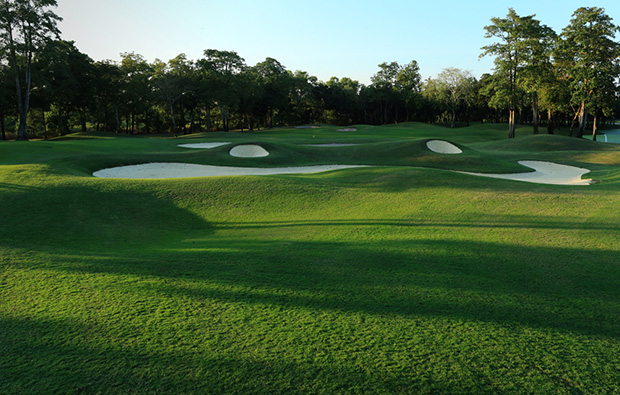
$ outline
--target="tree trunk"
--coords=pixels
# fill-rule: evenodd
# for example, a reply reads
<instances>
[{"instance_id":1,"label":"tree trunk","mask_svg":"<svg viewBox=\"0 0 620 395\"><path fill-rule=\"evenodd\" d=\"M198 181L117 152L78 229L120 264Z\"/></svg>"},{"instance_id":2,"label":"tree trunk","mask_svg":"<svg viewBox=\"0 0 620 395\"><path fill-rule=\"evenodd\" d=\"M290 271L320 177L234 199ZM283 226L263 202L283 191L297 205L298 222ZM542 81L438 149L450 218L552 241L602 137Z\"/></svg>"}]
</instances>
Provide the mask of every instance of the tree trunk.
<instances>
[{"instance_id":1,"label":"tree trunk","mask_svg":"<svg viewBox=\"0 0 620 395\"><path fill-rule=\"evenodd\" d=\"M451 122L451 128L454 129L455 127L455 120L456 116L455 109L451 108L452 115Z\"/></svg>"},{"instance_id":2,"label":"tree trunk","mask_svg":"<svg viewBox=\"0 0 620 395\"><path fill-rule=\"evenodd\" d=\"M593 123L592 140L594 141L598 141L596 140L597 122L597 115L595 112Z\"/></svg>"},{"instance_id":3,"label":"tree trunk","mask_svg":"<svg viewBox=\"0 0 620 395\"><path fill-rule=\"evenodd\" d=\"M547 133L550 134L554 134L554 123L553 114L551 110L552 109L548 109L548 114L547 129Z\"/></svg>"},{"instance_id":4,"label":"tree trunk","mask_svg":"<svg viewBox=\"0 0 620 395\"><path fill-rule=\"evenodd\" d=\"M184 108L182 101L181 102L181 109L180 113L181 119L181 126L183 133L183 135L186 135L186 124Z\"/></svg>"},{"instance_id":5,"label":"tree trunk","mask_svg":"<svg viewBox=\"0 0 620 395\"><path fill-rule=\"evenodd\" d=\"M25 80L26 86L22 96L22 94L19 83L19 76L16 71L16 77L18 93L18 102L19 114L20 124L19 122L17 141L28 141L27 128L27 117L29 109L30 96L31 80L31 60L29 56L25 74Z\"/></svg>"},{"instance_id":6,"label":"tree trunk","mask_svg":"<svg viewBox=\"0 0 620 395\"><path fill-rule=\"evenodd\" d=\"M81 124L81 130L82 132L86 132L87 130L85 113L83 109L80 109L79 112Z\"/></svg>"},{"instance_id":7,"label":"tree trunk","mask_svg":"<svg viewBox=\"0 0 620 395\"><path fill-rule=\"evenodd\" d=\"M121 123L119 114L118 110L118 106L115 105L115 109L116 127L116 133L120 133L121 129Z\"/></svg>"},{"instance_id":8,"label":"tree trunk","mask_svg":"<svg viewBox=\"0 0 620 395\"><path fill-rule=\"evenodd\" d=\"M509 112L509 133L508 138L515 138L515 112L517 112L513 109L510 109Z\"/></svg>"},{"instance_id":9,"label":"tree trunk","mask_svg":"<svg viewBox=\"0 0 620 395\"><path fill-rule=\"evenodd\" d=\"M533 133L535 134L539 134L539 114L538 101L538 97L536 92L534 92L532 96L532 113Z\"/></svg>"},{"instance_id":10,"label":"tree trunk","mask_svg":"<svg viewBox=\"0 0 620 395\"><path fill-rule=\"evenodd\" d=\"M60 105L58 112L59 110L59 121L60 123L59 128L60 134L61 136L65 134L65 125L64 114L61 106Z\"/></svg>"},{"instance_id":11,"label":"tree trunk","mask_svg":"<svg viewBox=\"0 0 620 395\"><path fill-rule=\"evenodd\" d=\"M173 102L170 102L170 109L172 124L173 133L176 139L177 136L176 123L175 119L173 106Z\"/></svg>"},{"instance_id":12,"label":"tree trunk","mask_svg":"<svg viewBox=\"0 0 620 395\"><path fill-rule=\"evenodd\" d=\"M108 111L108 107L106 104L104 107L104 113L103 126L105 131L109 131L110 130L108 124L108 115L109 117Z\"/></svg>"},{"instance_id":13,"label":"tree trunk","mask_svg":"<svg viewBox=\"0 0 620 395\"><path fill-rule=\"evenodd\" d=\"M570 125L569 136L572 137L573 135L574 128L576 121L579 119L580 111L579 109L575 114L572 120Z\"/></svg>"},{"instance_id":14,"label":"tree trunk","mask_svg":"<svg viewBox=\"0 0 620 395\"><path fill-rule=\"evenodd\" d=\"M585 103L586 102L582 101L579 112L579 128L577 138L582 138L584 134L587 120L587 113L585 110Z\"/></svg>"},{"instance_id":15,"label":"tree trunk","mask_svg":"<svg viewBox=\"0 0 620 395\"><path fill-rule=\"evenodd\" d=\"M208 106L206 108L206 130L207 132L211 132L211 108L212 107Z\"/></svg>"},{"instance_id":16,"label":"tree trunk","mask_svg":"<svg viewBox=\"0 0 620 395\"><path fill-rule=\"evenodd\" d=\"M47 140L48 138L47 126L46 121L45 111L43 108L41 112L42 113L42 117L43 129L44 139Z\"/></svg>"},{"instance_id":17,"label":"tree trunk","mask_svg":"<svg viewBox=\"0 0 620 395\"><path fill-rule=\"evenodd\" d=\"M148 135L150 132L150 124L149 113L148 109L146 110L145 111L145 115L144 113L145 119L145 131Z\"/></svg>"},{"instance_id":18,"label":"tree trunk","mask_svg":"<svg viewBox=\"0 0 620 395\"><path fill-rule=\"evenodd\" d=\"M193 109L191 112L190 110L190 125L189 134L191 134L194 132L195 124L195 113Z\"/></svg>"},{"instance_id":19,"label":"tree trunk","mask_svg":"<svg viewBox=\"0 0 620 395\"><path fill-rule=\"evenodd\" d=\"M19 85L19 78L20 77L16 76L18 95L19 124L18 128L17 139L19 141L28 141L27 128L27 120L28 108L29 96L27 91L22 94L21 89ZM29 86L28 82L26 85Z\"/></svg>"},{"instance_id":20,"label":"tree trunk","mask_svg":"<svg viewBox=\"0 0 620 395\"><path fill-rule=\"evenodd\" d=\"M6 140L5 120L5 115L2 113L0 113L0 129L1 135L2 140Z\"/></svg>"},{"instance_id":21,"label":"tree trunk","mask_svg":"<svg viewBox=\"0 0 620 395\"><path fill-rule=\"evenodd\" d=\"M384 106L383 123L384 125L388 124L388 108L387 101Z\"/></svg>"}]
</instances>

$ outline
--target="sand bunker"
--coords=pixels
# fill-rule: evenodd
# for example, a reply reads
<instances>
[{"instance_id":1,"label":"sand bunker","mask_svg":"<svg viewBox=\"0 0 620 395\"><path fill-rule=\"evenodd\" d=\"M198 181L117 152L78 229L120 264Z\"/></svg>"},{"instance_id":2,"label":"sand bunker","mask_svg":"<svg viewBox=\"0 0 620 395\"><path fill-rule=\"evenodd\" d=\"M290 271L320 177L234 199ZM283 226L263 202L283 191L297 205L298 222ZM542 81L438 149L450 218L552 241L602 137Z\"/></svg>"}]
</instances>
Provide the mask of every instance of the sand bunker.
<instances>
[{"instance_id":1,"label":"sand bunker","mask_svg":"<svg viewBox=\"0 0 620 395\"><path fill-rule=\"evenodd\" d=\"M358 130L355 128L344 128L342 129L337 129L337 131L342 132L354 132Z\"/></svg>"},{"instance_id":2,"label":"sand bunker","mask_svg":"<svg viewBox=\"0 0 620 395\"><path fill-rule=\"evenodd\" d=\"M318 126L305 125L303 126L296 126L297 129L317 129L320 127Z\"/></svg>"},{"instance_id":3,"label":"sand bunker","mask_svg":"<svg viewBox=\"0 0 620 395\"><path fill-rule=\"evenodd\" d=\"M225 176L254 175L298 174L305 174L360 167L368 167L357 165L325 165L294 167L274 168L257 168L216 166L178 163L149 163L145 164L118 167L100 170L92 174L96 177L105 178L143 179L183 178L196 177Z\"/></svg>"},{"instance_id":4,"label":"sand bunker","mask_svg":"<svg viewBox=\"0 0 620 395\"><path fill-rule=\"evenodd\" d=\"M462 150L453 144L446 141L438 140L431 140L426 142L427 148L434 152L442 154L461 154Z\"/></svg>"},{"instance_id":5,"label":"sand bunker","mask_svg":"<svg viewBox=\"0 0 620 395\"><path fill-rule=\"evenodd\" d=\"M324 144L304 144L304 146L323 147L339 147L352 146L359 145L361 144L347 143L326 143Z\"/></svg>"},{"instance_id":6,"label":"sand bunker","mask_svg":"<svg viewBox=\"0 0 620 395\"><path fill-rule=\"evenodd\" d=\"M239 145L232 148L229 153L231 156L243 158L252 158L265 157L269 155L269 152L265 150L265 149L258 145Z\"/></svg>"},{"instance_id":7,"label":"sand bunker","mask_svg":"<svg viewBox=\"0 0 620 395\"><path fill-rule=\"evenodd\" d=\"M505 174L489 174L481 173L461 172L461 173L487 177L514 180L535 183L559 185L589 185L593 181L590 179L581 179L582 176L591 171L587 169L541 161L519 161L518 163L536 170L534 172Z\"/></svg>"},{"instance_id":8,"label":"sand bunker","mask_svg":"<svg viewBox=\"0 0 620 395\"><path fill-rule=\"evenodd\" d=\"M213 142L209 143L194 143L180 144L179 147L198 149L208 149L217 147L229 144L231 144L231 142Z\"/></svg>"}]
</instances>

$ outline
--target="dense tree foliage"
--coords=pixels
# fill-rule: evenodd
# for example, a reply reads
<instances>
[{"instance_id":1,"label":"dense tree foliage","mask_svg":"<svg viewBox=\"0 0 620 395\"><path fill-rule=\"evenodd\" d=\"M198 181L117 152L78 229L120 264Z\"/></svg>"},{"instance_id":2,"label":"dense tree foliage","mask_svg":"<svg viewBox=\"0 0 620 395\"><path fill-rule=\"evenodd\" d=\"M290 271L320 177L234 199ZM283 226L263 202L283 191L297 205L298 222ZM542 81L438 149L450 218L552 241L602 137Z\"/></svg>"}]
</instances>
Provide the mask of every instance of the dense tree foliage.
<instances>
[{"instance_id":1,"label":"dense tree foliage","mask_svg":"<svg viewBox=\"0 0 620 395\"><path fill-rule=\"evenodd\" d=\"M537 89L545 70L550 63L550 46L553 41L555 34L549 27L540 24L538 20L534 19L534 15L521 17L511 8L506 18L492 18L492 24L485 27L487 38L495 38L500 41L484 47L482 56L495 55L496 74L501 78L495 79L498 84L495 93L508 109L509 133L510 138L515 137L516 110L522 107L524 94L528 92L532 95L534 133L538 133L538 108Z\"/></svg>"},{"instance_id":2,"label":"dense tree foliage","mask_svg":"<svg viewBox=\"0 0 620 395\"><path fill-rule=\"evenodd\" d=\"M614 41L615 33L620 30L605 13L603 9L596 7L583 7L575 11L569 25L564 29L558 42L557 55L559 67L563 78L568 84L572 103L579 103L579 116L580 120L579 137L583 134L587 112L594 114L593 133L593 138L596 139L596 121L599 114L611 116L613 112L614 102L617 98L618 89L617 80L620 75L620 44Z\"/></svg>"},{"instance_id":3,"label":"dense tree foliage","mask_svg":"<svg viewBox=\"0 0 620 395\"><path fill-rule=\"evenodd\" d=\"M469 114L468 110L474 102L475 94L475 79L469 72L460 70L455 68L446 68L434 79L429 78L426 82L424 92L427 97L442 102L451 113L451 128L455 127L456 114L458 110L465 109L465 113Z\"/></svg>"},{"instance_id":4,"label":"dense tree foliage","mask_svg":"<svg viewBox=\"0 0 620 395\"><path fill-rule=\"evenodd\" d=\"M27 117L29 112L32 81L32 65L34 57L51 38L58 35L57 23L61 18L48 9L56 4L56 0L0 0L0 40L5 57L13 71L17 100L17 108L19 115L18 140L27 140Z\"/></svg>"},{"instance_id":5,"label":"dense tree foliage","mask_svg":"<svg viewBox=\"0 0 620 395\"><path fill-rule=\"evenodd\" d=\"M476 78L468 71L450 67L423 82L416 59L402 66L397 62L382 62L367 86L347 77L334 77L324 82L302 70L291 71L273 57L251 66L235 51L205 49L202 58L193 60L182 54L167 61L156 59L151 63L138 53L122 53L119 62L95 61L77 49L73 42L59 40L56 23L61 19L50 10L56 5L56 0L0 0L0 40L2 44L0 67L0 125L2 138L61 135L77 128L129 133L169 132L174 134L218 130L254 130L269 127L317 123L348 125L361 123L380 124L414 121L445 124L453 127L474 122L509 122L509 137L513 137L516 123L531 123L534 133L539 133L539 123L546 124L548 134L563 125L579 124L579 138L590 119L595 133L597 125L619 115L620 44L614 39L618 28L600 7L586 7L576 10L570 22L560 35L536 19L535 15L520 16L511 8L505 18L492 18L485 36L495 41L482 48L482 56L494 56L495 62L493 73Z\"/></svg>"}]
</instances>

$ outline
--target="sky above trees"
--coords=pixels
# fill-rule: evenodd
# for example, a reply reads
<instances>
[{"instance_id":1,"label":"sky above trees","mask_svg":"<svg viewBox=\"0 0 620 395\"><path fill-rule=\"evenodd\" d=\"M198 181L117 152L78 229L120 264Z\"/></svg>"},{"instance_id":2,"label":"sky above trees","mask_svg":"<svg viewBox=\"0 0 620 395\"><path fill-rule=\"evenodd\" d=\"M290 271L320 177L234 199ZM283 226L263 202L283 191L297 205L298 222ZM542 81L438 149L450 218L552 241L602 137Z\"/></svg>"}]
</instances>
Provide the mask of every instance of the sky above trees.
<instances>
[{"instance_id":1,"label":"sky above trees","mask_svg":"<svg viewBox=\"0 0 620 395\"><path fill-rule=\"evenodd\" d=\"M379 63L395 61L404 64L417 59L423 78L435 76L445 68L456 67L470 71L477 77L493 69L492 58L479 59L480 48L490 43L484 36L484 26L489 24L490 18L505 15L511 6L521 15L536 14L536 18L559 33L569 22L573 11L582 6L602 6L615 23L620 23L620 4L617 0L581 1L522 0L518 2L501 0L487 1L438 0L434 1L386 0L380 2L367 2L356 0L225 0L184 0L179 2L166 0L58 0L57 14L65 19L59 25L63 39L75 41L78 48L96 60L119 60L121 52L137 52L151 62L156 58L166 61L182 53L193 59L200 58L204 49L234 50L250 64L259 63L267 57L277 58L288 70L304 70L326 82L331 76L352 78L368 85Z\"/></svg>"}]
</instances>

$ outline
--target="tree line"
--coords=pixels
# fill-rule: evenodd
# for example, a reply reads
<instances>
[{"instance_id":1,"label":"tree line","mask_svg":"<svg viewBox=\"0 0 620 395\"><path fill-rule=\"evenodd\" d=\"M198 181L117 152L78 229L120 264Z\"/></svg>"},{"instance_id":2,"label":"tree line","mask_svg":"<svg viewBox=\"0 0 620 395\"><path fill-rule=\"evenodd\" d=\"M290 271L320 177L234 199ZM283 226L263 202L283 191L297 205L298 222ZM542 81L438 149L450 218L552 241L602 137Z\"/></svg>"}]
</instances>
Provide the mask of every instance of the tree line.
<instances>
[{"instance_id":1,"label":"tree line","mask_svg":"<svg viewBox=\"0 0 620 395\"><path fill-rule=\"evenodd\" d=\"M473 122L509 122L509 137L514 137L515 124L531 123L534 133L539 133L539 125L545 125L548 134L561 125L570 126L571 135L582 137L589 123L595 137L597 126L619 115L620 44L614 38L619 29L601 7L582 7L575 11L568 25L558 34L532 16L520 16L511 8L505 18L493 18L485 30L492 43L481 49L481 56L494 56L494 71L477 78L459 68L446 68L434 78L422 79L417 61L402 65L395 62L380 63L368 86L346 77L321 81L303 71L290 71L273 57L251 66L236 52L207 48L201 58L193 60L182 54L170 60L149 62L138 53L122 53L120 61L95 61L77 49L74 42L60 40L57 25L61 18L52 11L56 0L0 0L0 128L2 140L15 133L18 140L66 134L75 127L123 133L169 132L174 134L218 130L255 130L275 126L320 123L344 125L359 124L382 124L415 121L445 124L452 127Z\"/></svg>"}]
</instances>

